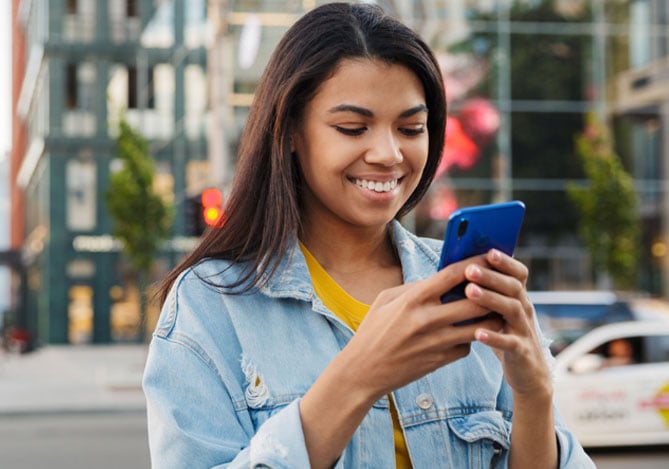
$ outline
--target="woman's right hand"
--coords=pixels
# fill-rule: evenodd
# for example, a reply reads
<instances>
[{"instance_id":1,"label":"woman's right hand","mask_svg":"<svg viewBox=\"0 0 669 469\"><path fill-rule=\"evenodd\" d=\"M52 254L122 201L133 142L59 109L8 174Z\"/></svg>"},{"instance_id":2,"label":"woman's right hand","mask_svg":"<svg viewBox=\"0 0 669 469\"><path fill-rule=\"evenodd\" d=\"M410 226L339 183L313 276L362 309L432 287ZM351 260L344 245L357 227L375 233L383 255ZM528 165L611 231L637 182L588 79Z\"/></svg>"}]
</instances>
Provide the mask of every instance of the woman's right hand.
<instances>
[{"instance_id":1,"label":"woman's right hand","mask_svg":"<svg viewBox=\"0 0 669 469\"><path fill-rule=\"evenodd\" d=\"M465 280L464 272L467 265L474 263L486 265L485 256L478 256L448 266L427 279L385 290L379 294L354 336L337 359L350 363L346 368L349 380L373 402L382 396L443 366L466 356L469 352L471 342L476 340L474 334L477 329L484 328L498 332L503 326L503 319L493 316L475 324L454 326L454 323L484 315L491 312L466 299L444 304L440 300L441 295Z\"/></svg>"}]
</instances>

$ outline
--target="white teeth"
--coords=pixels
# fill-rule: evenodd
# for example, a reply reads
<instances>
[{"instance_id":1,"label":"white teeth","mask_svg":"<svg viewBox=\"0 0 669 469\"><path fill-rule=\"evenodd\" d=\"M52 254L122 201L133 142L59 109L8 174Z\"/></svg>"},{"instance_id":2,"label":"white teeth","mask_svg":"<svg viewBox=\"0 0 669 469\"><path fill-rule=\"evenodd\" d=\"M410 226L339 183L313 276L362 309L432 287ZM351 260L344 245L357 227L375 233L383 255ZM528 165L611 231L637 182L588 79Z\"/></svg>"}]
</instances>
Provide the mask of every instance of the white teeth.
<instances>
[{"instance_id":1,"label":"white teeth","mask_svg":"<svg viewBox=\"0 0 669 469\"><path fill-rule=\"evenodd\" d=\"M377 192L388 192L392 190L397 187L398 182L397 178L390 181L383 182L377 181L378 182L361 179L355 179L355 183L360 187Z\"/></svg>"}]
</instances>

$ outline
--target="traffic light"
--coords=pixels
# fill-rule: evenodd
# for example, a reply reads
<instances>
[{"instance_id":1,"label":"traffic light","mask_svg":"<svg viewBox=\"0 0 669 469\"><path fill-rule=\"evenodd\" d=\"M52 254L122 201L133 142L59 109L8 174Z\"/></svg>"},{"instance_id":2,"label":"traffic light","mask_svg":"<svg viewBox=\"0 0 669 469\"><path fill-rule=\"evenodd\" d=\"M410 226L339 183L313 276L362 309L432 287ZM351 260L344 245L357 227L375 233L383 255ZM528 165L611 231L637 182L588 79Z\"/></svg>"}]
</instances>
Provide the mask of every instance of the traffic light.
<instances>
[{"instance_id":1,"label":"traffic light","mask_svg":"<svg viewBox=\"0 0 669 469\"><path fill-rule=\"evenodd\" d=\"M223 216L223 198L220 190L213 188L208 188L203 191L201 195L202 217L205 224L209 226L217 226L222 218Z\"/></svg>"},{"instance_id":2,"label":"traffic light","mask_svg":"<svg viewBox=\"0 0 669 469\"><path fill-rule=\"evenodd\" d=\"M191 236L201 236L208 227L218 226L223 218L223 199L221 191L215 188L209 188L194 196L186 199L186 205L185 209L186 215L186 235Z\"/></svg>"}]
</instances>

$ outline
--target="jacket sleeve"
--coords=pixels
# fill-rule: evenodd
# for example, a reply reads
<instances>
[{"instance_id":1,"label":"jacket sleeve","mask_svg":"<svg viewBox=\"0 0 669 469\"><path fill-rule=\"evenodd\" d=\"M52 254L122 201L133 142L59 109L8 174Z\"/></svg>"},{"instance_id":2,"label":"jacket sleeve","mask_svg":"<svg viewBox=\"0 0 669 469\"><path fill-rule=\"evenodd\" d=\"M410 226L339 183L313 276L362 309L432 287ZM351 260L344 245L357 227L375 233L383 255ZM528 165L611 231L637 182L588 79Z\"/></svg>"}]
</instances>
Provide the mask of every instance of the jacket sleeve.
<instances>
[{"instance_id":1,"label":"jacket sleeve","mask_svg":"<svg viewBox=\"0 0 669 469\"><path fill-rule=\"evenodd\" d=\"M230 393L230 386L240 386L237 382L226 375L225 365L212 359L208 349L212 345L205 340L194 340L194 335L201 339L197 328L192 329L184 321L199 321L191 314L190 304L202 304L198 301L187 301L188 297L194 298L198 291L190 291L178 298L174 289L163 308L156 331L150 345L143 378L143 386L147 404L148 432L152 468L278 468L310 467L299 412L299 400L295 400L272 416L259 429L255 429L243 397L232 399L241 393ZM237 360L230 352L229 361Z\"/></svg>"},{"instance_id":2,"label":"jacket sleeve","mask_svg":"<svg viewBox=\"0 0 669 469\"><path fill-rule=\"evenodd\" d=\"M596 468L595 464L587 454L571 432L565 427L560 418L558 410L554 406L554 413L556 425L556 434L558 445L560 463L559 467L565 469L569 468L582 469Z\"/></svg>"}]
</instances>

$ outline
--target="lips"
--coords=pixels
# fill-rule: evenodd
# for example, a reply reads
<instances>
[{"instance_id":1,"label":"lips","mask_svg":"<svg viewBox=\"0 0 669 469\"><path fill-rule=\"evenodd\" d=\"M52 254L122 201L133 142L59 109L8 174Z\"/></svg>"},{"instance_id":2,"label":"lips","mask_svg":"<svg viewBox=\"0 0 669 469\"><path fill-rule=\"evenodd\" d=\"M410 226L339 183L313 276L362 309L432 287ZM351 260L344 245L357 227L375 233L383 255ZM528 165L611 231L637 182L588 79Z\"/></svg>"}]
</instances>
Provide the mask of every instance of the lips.
<instances>
[{"instance_id":1,"label":"lips","mask_svg":"<svg viewBox=\"0 0 669 469\"><path fill-rule=\"evenodd\" d=\"M389 192L396 188L398 184L398 179L396 178L391 180L381 181L376 181L372 180L355 178L354 183L359 187L381 193L385 192Z\"/></svg>"}]
</instances>

